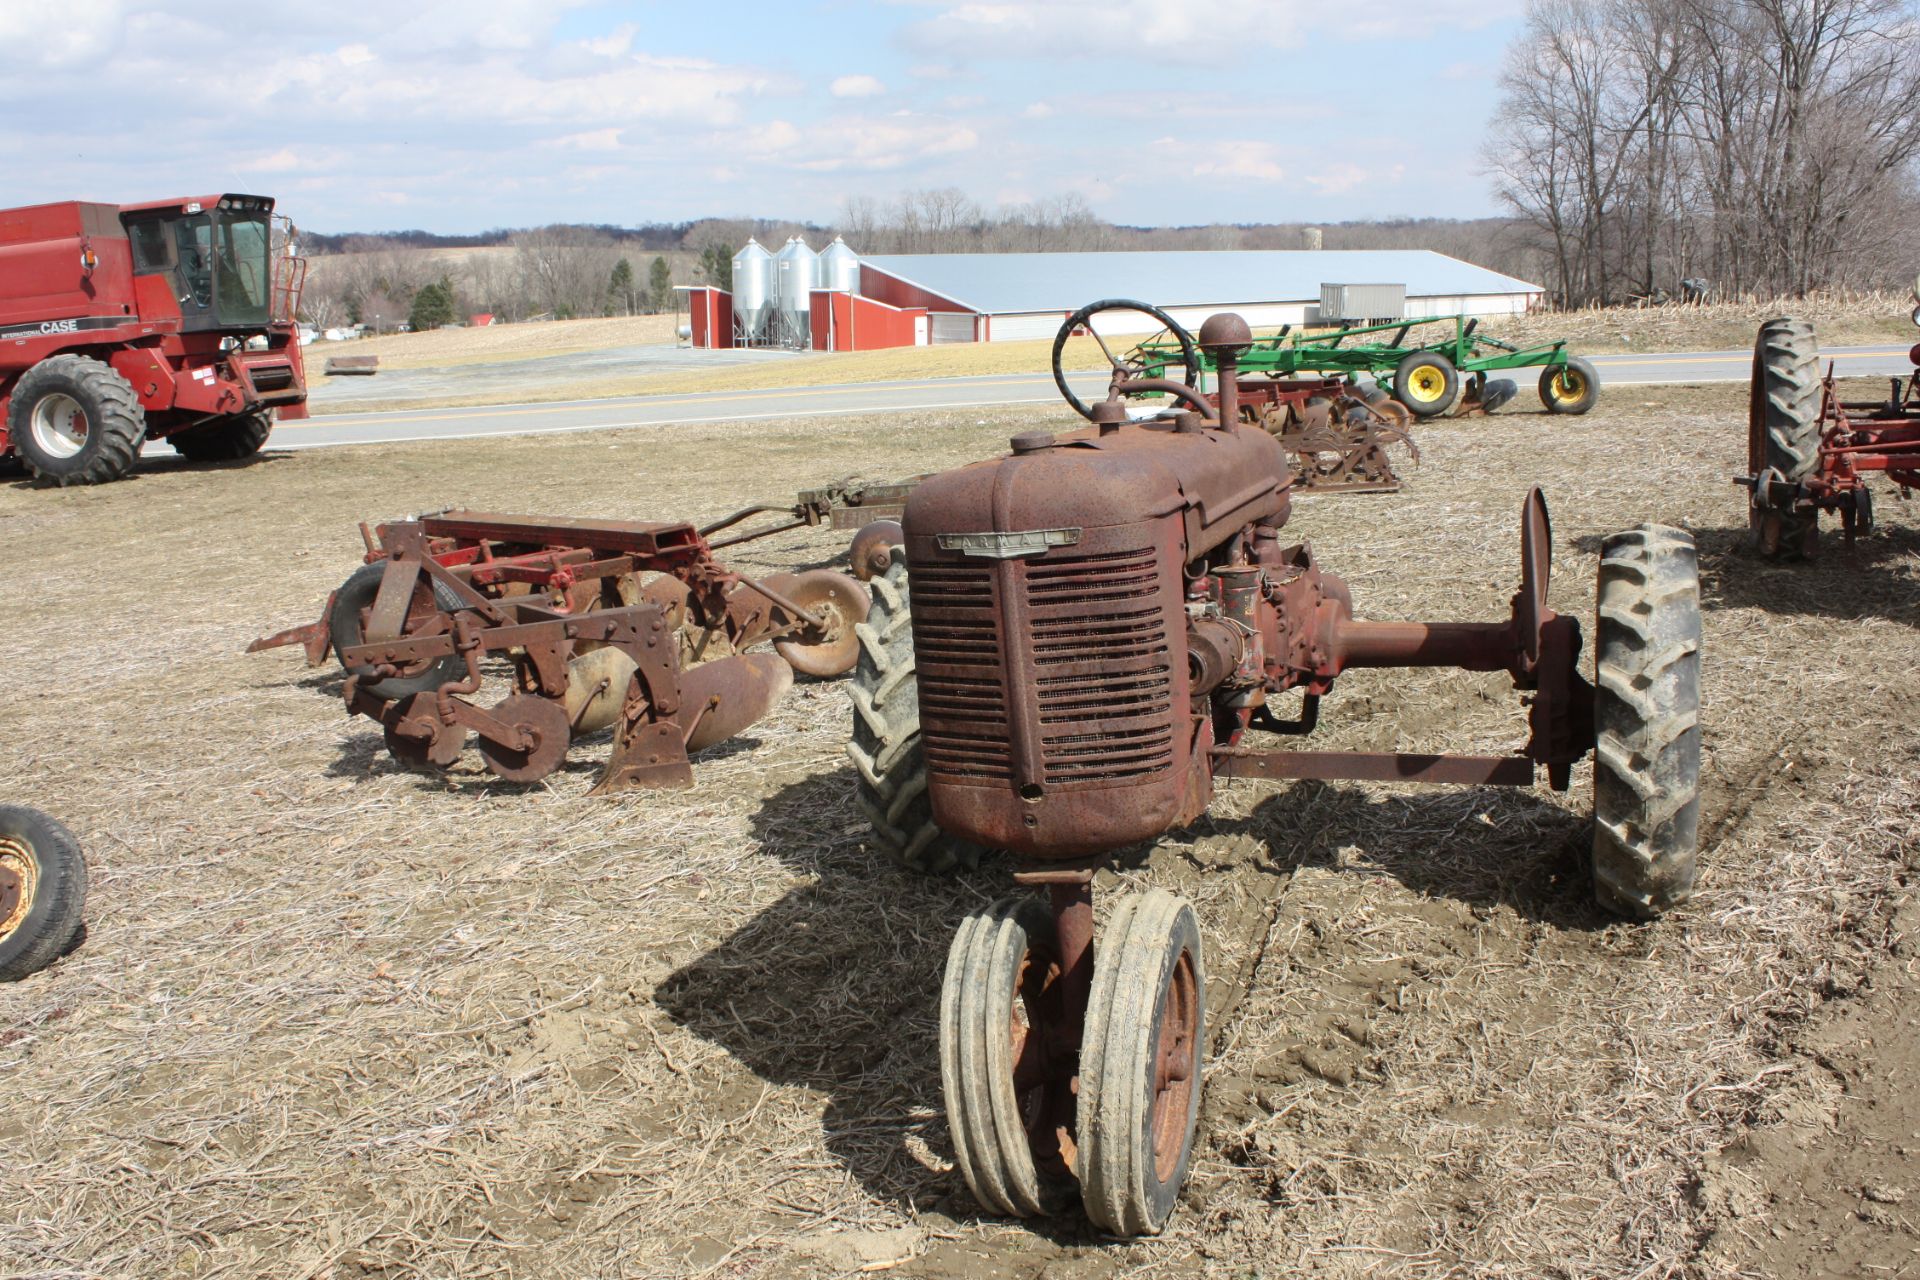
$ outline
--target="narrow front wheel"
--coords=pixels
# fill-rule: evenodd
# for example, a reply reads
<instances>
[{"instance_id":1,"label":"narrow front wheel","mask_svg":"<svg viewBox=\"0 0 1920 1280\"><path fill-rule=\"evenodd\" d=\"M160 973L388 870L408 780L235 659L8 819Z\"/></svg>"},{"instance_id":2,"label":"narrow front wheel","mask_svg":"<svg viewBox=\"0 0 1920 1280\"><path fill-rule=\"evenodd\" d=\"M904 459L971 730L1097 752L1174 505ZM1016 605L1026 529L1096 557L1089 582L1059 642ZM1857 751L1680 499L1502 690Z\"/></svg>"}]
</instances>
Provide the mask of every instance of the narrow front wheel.
<instances>
[{"instance_id":1,"label":"narrow front wheel","mask_svg":"<svg viewBox=\"0 0 1920 1280\"><path fill-rule=\"evenodd\" d=\"M941 993L940 1040L943 1092L958 1165L977 1202L992 1212L1021 1218L1052 1212L1070 1193L1074 1101L1071 1089L1071 1048L1057 1042L1061 1027L1060 966L1052 916L1039 901L1025 895L1008 898L963 920L951 947Z\"/></svg>"},{"instance_id":2,"label":"narrow front wheel","mask_svg":"<svg viewBox=\"0 0 1920 1280\"><path fill-rule=\"evenodd\" d=\"M1096 1226L1122 1236L1156 1235L1166 1226L1187 1175L1198 1120L1205 1033L1204 978L1199 930L1192 906L1172 894L1156 889L1121 900L1097 946L1091 997L1081 1051L1077 1165L1085 1210Z\"/></svg>"}]
</instances>

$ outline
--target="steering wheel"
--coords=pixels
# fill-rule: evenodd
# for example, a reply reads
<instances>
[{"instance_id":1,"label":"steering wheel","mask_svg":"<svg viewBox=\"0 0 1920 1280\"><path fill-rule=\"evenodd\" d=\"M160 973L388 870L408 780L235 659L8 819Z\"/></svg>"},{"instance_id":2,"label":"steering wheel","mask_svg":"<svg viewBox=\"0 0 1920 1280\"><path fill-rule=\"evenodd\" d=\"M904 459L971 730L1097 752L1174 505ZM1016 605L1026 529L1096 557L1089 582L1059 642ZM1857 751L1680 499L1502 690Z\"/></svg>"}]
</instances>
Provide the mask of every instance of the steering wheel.
<instances>
[{"instance_id":1,"label":"steering wheel","mask_svg":"<svg viewBox=\"0 0 1920 1280\"><path fill-rule=\"evenodd\" d=\"M1115 382L1142 377L1146 371L1143 363L1131 363L1116 356L1088 321L1095 315L1107 311L1136 311L1154 319L1179 340L1186 376L1184 382L1197 393L1200 380L1200 359L1194 338L1168 313L1149 303L1127 299L1105 299L1085 305L1067 318L1057 333L1052 348L1051 366L1055 382L1068 405L1083 417L1093 419L1092 409L1075 394L1068 385L1063 366L1063 353L1066 342L1081 327L1086 326L1112 367Z\"/></svg>"}]
</instances>

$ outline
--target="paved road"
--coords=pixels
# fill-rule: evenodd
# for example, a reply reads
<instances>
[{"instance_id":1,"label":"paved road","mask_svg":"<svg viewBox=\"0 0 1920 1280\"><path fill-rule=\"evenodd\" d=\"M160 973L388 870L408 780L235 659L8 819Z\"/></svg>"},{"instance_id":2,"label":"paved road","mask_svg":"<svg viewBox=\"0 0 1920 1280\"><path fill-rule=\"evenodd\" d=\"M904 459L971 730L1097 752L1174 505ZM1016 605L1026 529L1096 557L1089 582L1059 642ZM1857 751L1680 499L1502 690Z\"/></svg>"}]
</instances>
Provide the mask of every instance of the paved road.
<instances>
[{"instance_id":1,"label":"paved road","mask_svg":"<svg viewBox=\"0 0 1920 1280\"><path fill-rule=\"evenodd\" d=\"M284 449L501 435L542 434L729 421L864 414L904 410L931 410L1058 402L1058 394L1047 375L1017 374L849 385L634 397L617 399L321 416L276 427L271 447ZM1751 352L1729 352L1594 356L1604 386L1744 381L1749 377ZM1902 346L1833 348L1822 353L1847 376L1905 373L1912 370ZM1075 375L1075 390L1090 400L1105 390L1103 375ZM1522 403L1532 395L1533 375L1520 369Z\"/></svg>"}]
</instances>

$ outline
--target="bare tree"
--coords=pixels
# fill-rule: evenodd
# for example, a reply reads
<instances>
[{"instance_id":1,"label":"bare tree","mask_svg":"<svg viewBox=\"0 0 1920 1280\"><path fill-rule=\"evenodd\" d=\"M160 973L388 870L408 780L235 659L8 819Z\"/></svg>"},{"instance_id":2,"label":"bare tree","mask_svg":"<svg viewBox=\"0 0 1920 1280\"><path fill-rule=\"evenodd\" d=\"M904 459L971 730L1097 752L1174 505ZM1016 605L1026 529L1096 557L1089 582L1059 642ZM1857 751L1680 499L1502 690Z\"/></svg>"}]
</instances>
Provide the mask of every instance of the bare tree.
<instances>
[{"instance_id":1,"label":"bare tree","mask_svg":"<svg viewBox=\"0 0 1920 1280\"><path fill-rule=\"evenodd\" d=\"M1899 213L1915 201L1915 159L1920 153L1920 3L1904 0L1534 0L1502 77L1502 105L1486 149L1497 192L1551 263L1550 281L1561 300L1578 303L1667 293L1682 279L1706 273L1731 291L1802 292L1826 286L1883 282L1908 239Z\"/></svg>"}]
</instances>

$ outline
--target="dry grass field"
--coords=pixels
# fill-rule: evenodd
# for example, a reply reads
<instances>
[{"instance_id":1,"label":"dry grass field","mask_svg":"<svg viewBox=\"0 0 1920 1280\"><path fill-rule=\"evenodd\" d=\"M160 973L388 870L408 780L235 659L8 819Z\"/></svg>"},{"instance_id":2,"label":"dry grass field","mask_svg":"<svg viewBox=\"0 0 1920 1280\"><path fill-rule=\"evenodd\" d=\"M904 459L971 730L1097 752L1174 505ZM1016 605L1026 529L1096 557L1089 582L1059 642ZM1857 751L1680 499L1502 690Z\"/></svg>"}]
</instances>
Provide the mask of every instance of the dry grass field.
<instances>
[{"instance_id":1,"label":"dry grass field","mask_svg":"<svg viewBox=\"0 0 1920 1280\"><path fill-rule=\"evenodd\" d=\"M1583 765L1571 792L1232 782L1203 822L1123 857L1098 888L1157 882L1195 901L1208 944L1210 1058L1192 1185L1165 1238L1132 1244L1098 1239L1077 1216L1027 1224L980 1217L954 1168L940 1105L934 1017L943 951L960 916L1005 891L1004 866L946 883L899 874L866 850L841 745L849 714L837 684L801 682L767 722L698 758L693 789L588 799L606 744L588 743L544 785L501 786L472 758L440 778L397 768L372 724L342 715L334 672L240 650L256 634L306 620L359 559L353 522L450 504L579 515L701 518L822 480L906 475L974 459L1058 412L839 419L273 454L226 470L158 465L97 491L0 487L8 618L0 633L3 798L49 808L82 838L95 874L87 942L74 956L0 993L0 1273L42 1277L909 1277L1699 1277L1899 1274L1920 1250L1920 1115L1884 1082L1913 1079L1914 874L1920 862L1920 527L1884 493L1885 532L1814 567L1767 567L1739 551L1742 388L1614 392L1585 420L1519 412L1422 428L1423 463L1399 496L1302 498L1294 522L1371 618L1504 617L1518 577L1518 511L1528 483L1545 485L1556 517L1555 606L1587 618L1600 536L1652 518L1697 532L1706 601L1704 879L1696 902L1659 925L1626 925L1597 913L1580 876L1592 779ZM1503 751L1525 736L1519 701L1499 676L1353 672L1325 705L1323 746ZM816 530L749 545L735 563L760 571L830 562L842 539Z\"/></svg>"}]
</instances>

